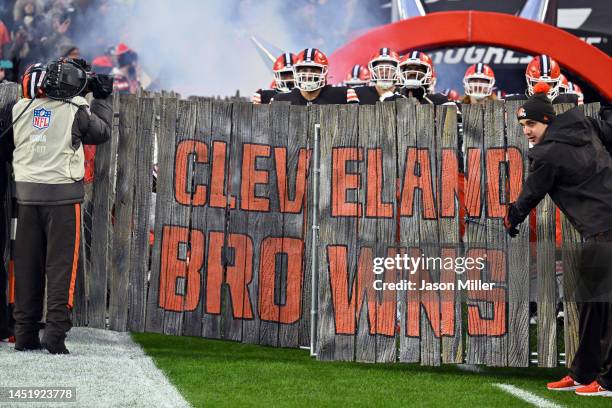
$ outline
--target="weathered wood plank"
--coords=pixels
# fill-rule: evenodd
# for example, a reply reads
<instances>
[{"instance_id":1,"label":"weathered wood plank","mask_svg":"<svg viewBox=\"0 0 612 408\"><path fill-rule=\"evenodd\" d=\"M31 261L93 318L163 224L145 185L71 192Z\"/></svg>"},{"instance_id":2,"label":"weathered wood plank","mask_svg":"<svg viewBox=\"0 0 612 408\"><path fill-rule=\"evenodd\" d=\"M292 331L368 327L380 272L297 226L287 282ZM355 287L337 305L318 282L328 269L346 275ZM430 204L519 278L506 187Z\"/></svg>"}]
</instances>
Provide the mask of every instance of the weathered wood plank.
<instances>
[{"instance_id":1,"label":"weathered wood plank","mask_svg":"<svg viewBox=\"0 0 612 408\"><path fill-rule=\"evenodd\" d=\"M486 282L495 282L494 289L485 291L488 299L493 310L493 314L487 322L487 341L486 364L490 366L507 366L507 336L508 330L506 313L507 297L507 263L506 259L508 244L507 234L503 225L503 219L508 201L508 174L506 170L505 143L504 103L500 101L486 101L484 109L484 146L486 153L485 161L486 171L486 200L485 209L487 216L487 255L492 253L497 254L492 262L487 262L488 272Z\"/></svg>"},{"instance_id":2,"label":"weathered wood plank","mask_svg":"<svg viewBox=\"0 0 612 408\"><path fill-rule=\"evenodd\" d=\"M302 314L299 325L299 340L300 346L310 346L311 325L312 289L312 264L319 265L319 261L316 255L321 256L321 253L312 253L312 241L315 233L318 234L318 230L313 232L312 228L313 196L312 192L313 188L314 176L312 165L310 165L307 175L306 192L306 201L304 215L304 229L303 233L304 243L304 288L302 300ZM308 113L307 126L307 142L306 147L311 152L310 157L310 163L314 162L314 154L320 154L320 152L315 152L313 147L314 139L315 125L320 123L319 113L320 109L320 105L312 105L307 108ZM316 292L313 296L317 297Z\"/></svg>"},{"instance_id":3,"label":"weathered wood plank","mask_svg":"<svg viewBox=\"0 0 612 408\"><path fill-rule=\"evenodd\" d=\"M259 336L259 344L274 346L278 345L281 292L280 278L290 261L283 252L283 216L279 212L278 194L274 194L274 188L277 184L277 179L272 158L272 143L288 133L289 104L278 103L270 105L269 112L269 126L261 128L258 132L253 129L253 153L244 165L252 174L253 180L250 184L255 186L249 199L251 208L260 208L252 214L253 226L251 230L256 247L260 248L255 264L258 271L258 297L260 321Z\"/></svg>"},{"instance_id":4,"label":"weathered wood plank","mask_svg":"<svg viewBox=\"0 0 612 408\"><path fill-rule=\"evenodd\" d=\"M465 162L466 166L465 200L466 208L466 256L482 256L486 250L487 234L487 228L484 192L486 192L484 160L486 154L484 148L484 110L482 105L462 105L462 112L465 150L467 155ZM487 305L485 301L474 299L474 294L467 290L468 327L466 341L466 363L471 364L481 364L486 363L486 352L487 338L479 334L487 332L486 322L479 318L480 314L490 318L490 313L486 313ZM473 278L480 279L480 273L470 276L468 271L468 279Z\"/></svg>"},{"instance_id":5,"label":"weathered wood plank","mask_svg":"<svg viewBox=\"0 0 612 408\"><path fill-rule=\"evenodd\" d=\"M359 211L357 196L360 185L357 178L357 161L363 158L358 146L358 108L354 106L322 106L320 112L321 125L320 142L320 181L319 198L320 226L318 248L319 274L318 311L316 352L318 360L333 360L352 361L355 357L356 308L358 303L357 286L357 227Z\"/></svg>"},{"instance_id":6,"label":"weathered wood plank","mask_svg":"<svg viewBox=\"0 0 612 408\"><path fill-rule=\"evenodd\" d=\"M529 231L529 216L519 227L520 234L512 239L508 247L508 365L514 367L529 367L529 262L530 258ZM521 105L523 101L507 101L505 105L506 111L507 146L506 157L508 161L509 179L509 202L515 202L521 190L528 171L528 144L516 117L516 111Z\"/></svg>"},{"instance_id":7,"label":"weathered wood plank","mask_svg":"<svg viewBox=\"0 0 612 408\"><path fill-rule=\"evenodd\" d=\"M110 250L112 246L111 233L112 228L111 219L111 211L114 194L113 192L114 184L113 180L118 141L119 96L116 92L113 96L113 120L110 140L96 148L94 181L93 204L91 262L90 276L88 282L89 303L88 308L88 327L101 328L106 328L107 306L107 290Z\"/></svg>"},{"instance_id":8,"label":"weathered wood plank","mask_svg":"<svg viewBox=\"0 0 612 408\"><path fill-rule=\"evenodd\" d=\"M139 100L133 96L122 96L119 124L119 132L115 210L115 221L112 263L111 270L111 279L109 307L109 321L111 329L119 331L127 330L128 309L125 307L128 303L131 242L133 223L132 217L134 193L135 170L133 166L137 142L137 131Z\"/></svg>"},{"instance_id":9,"label":"weathered wood plank","mask_svg":"<svg viewBox=\"0 0 612 408\"><path fill-rule=\"evenodd\" d=\"M151 266L149 280L149 293L148 291L145 331L150 332L162 333L164 312L160 305L164 304L162 297L165 287L161 280L162 242L162 236L164 223L170 223L167 211L161 201L162 194L167 196L172 188L174 169L169 163L174 161L174 151L163 147L162 141L167 142L168 138L162 134L161 119L164 114L164 110L167 108L160 96L156 95L154 99L155 115L154 127L158 169L156 187L155 224L153 228L154 234L154 240L151 258ZM173 138L171 144L175 143ZM176 103L173 108L176 109Z\"/></svg>"},{"instance_id":10,"label":"weathered wood plank","mask_svg":"<svg viewBox=\"0 0 612 408\"><path fill-rule=\"evenodd\" d=\"M190 101L179 100L174 111L173 100L169 99L160 124L161 129L165 129L169 137L164 141L163 135L161 145L174 152L174 160L167 164L172 165L173 183L171 191L166 191L157 197L157 205L162 205L169 211L170 231L165 224L161 242L167 240L163 247L161 272L166 278L164 283L166 296L164 319L164 333L171 335L182 335L183 327L183 315L186 310L193 310L196 299L192 298L192 285L198 287L200 282L192 282L193 278L197 277L197 267L193 268L197 255L193 253L191 245L192 236L189 228L192 208L193 194L186 194L184 198L180 199L176 196L176 191L184 191L180 186L184 183L191 186L193 174L193 162L187 155L181 154L181 147L193 143L192 139L195 132L196 116L196 105Z\"/></svg>"},{"instance_id":11,"label":"weathered wood plank","mask_svg":"<svg viewBox=\"0 0 612 408\"><path fill-rule=\"evenodd\" d=\"M308 108L297 106L291 106L288 133L286 138L279 138L275 141L274 160L277 170L277 174L285 174L284 182L279 175L277 189L283 217L283 235L290 238L291 248L282 247L284 251L292 250L287 255L292 274L287 273L281 281L281 285L286 286L285 305L280 311L279 346L284 347L299 347L299 320L302 316L303 296L305 290L310 290L311 282L304 280L304 269L305 263L303 257L305 252L304 241L304 219L305 197L309 156L306 144L308 129ZM288 256L299 249L299 260L291 261Z\"/></svg>"},{"instance_id":12,"label":"weathered wood plank","mask_svg":"<svg viewBox=\"0 0 612 408\"><path fill-rule=\"evenodd\" d=\"M565 215L561 213L561 220L563 243L562 261L563 263L563 289L564 331L565 355L566 367L570 367L577 351L579 340L579 318L575 292L577 286L580 263L581 236L577 230L573 227Z\"/></svg>"},{"instance_id":13,"label":"weathered wood plank","mask_svg":"<svg viewBox=\"0 0 612 408\"><path fill-rule=\"evenodd\" d=\"M204 295L204 303L202 317L202 336L208 338L221 338L222 334L221 318L222 310L222 289L226 263L226 255L225 246L227 242L226 208L230 199L228 193L230 180L228 176L229 168L229 153L231 146L231 132L232 104L216 101L212 101L212 118L209 161L211 166L210 175L208 202L209 207L206 211L206 232L208 240L205 262L206 274L202 291Z\"/></svg>"},{"instance_id":14,"label":"weathered wood plank","mask_svg":"<svg viewBox=\"0 0 612 408\"><path fill-rule=\"evenodd\" d=\"M130 265L130 281L128 327L130 331L139 332L144 331L149 267L149 249L150 211L152 191L152 180L154 128L155 118L154 101L150 98L141 98L139 109L138 142L138 148L135 153L135 192L133 212L134 222Z\"/></svg>"},{"instance_id":15,"label":"weathered wood plank","mask_svg":"<svg viewBox=\"0 0 612 408\"><path fill-rule=\"evenodd\" d=\"M433 105L419 105L416 112L417 140L417 154L419 165L418 171L414 170L420 180L422 202L419 210L414 212L419 220L419 246L425 258L438 257L440 252L437 207L436 203L438 195L437 186L435 182L438 178L436 162L436 142L434 130L434 115L435 111ZM422 305L420 313L420 329L421 365L436 366L440 365L440 290L419 290L420 300ZM434 263L420 269L417 285L423 280L433 283L440 283L440 266ZM431 193L425 193L429 189Z\"/></svg>"},{"instance_id":16,"label":"weathered wood plank","mask_svg":"<svg viewBox=\"0 0 612 408\"><path fill-rule=\"evenodd\" d=\"M374 184L367 189L375 193L368 194L365 207L366 215L376 217L376 237L375 252L377 256L386 257L394 257L396 253L396 212L397 208L396 195L397 156L396 143L396 112L394 102L376 103L376 121L378 125L376 132L376 137L360 142L366 146L367 184ZM375 292L377 312L376 317L376 362L390 363L396 361L397 354L396 337L397 303L397 291L388 289ZM373 278L381 280L386 283L395 283L399 281L399 271L395 268L384 271L385 273ZM371 269L367 274L373 275ZM371 173L369 169L375 169Z\"/></svg>"},{"instance_id":17,"label":"weathered wood plank","mask_svg":"<svg viewBox=\"0 0 612 408\"><path fill-rule=\"evenodd\" d=\"M206 297L204 291L204 276L206 269L205 265L207 242L207 223L209 208L208 194L210 188L210 182L212 149L210 144L212 119L211 114L211 103L200 98L194 98L196 121L193 137L193 144L192 171L193 176L187 192L191 195L192 211L191 209L190 245L191 249L190 264L193 264L194 277L190 283L191 289L199 294L197 304L193 310L185 310L183 317L183 334L198 337L202 335L202 313Z\"/></svg>"},{"instance_id":18,"label":"weathered wood plank","mask_svg":"<svg viewBox=\"0 0 612 408\"><path fill-rule=\"evenodd\" d=\"M436 136L438 141L436 154L437 158L438 178L437 186L438 200L440 255L443 259L450 257L457 257L462 255L459 251L460 247L459 224L460 204L458 195L459 187L457 137L457 111L456 107L437 106L435 111L436 119ZM441 291L440 295L441 317L441 357L442 363L462 363L464 350L462 338L461 292L458 286L462 274L457 274L453 268L442 268L440 272L440 282L454 283L454 290Z\"/></svg>"},{"instance_id":19,"label":"weathered wood plank","mask_svg":"<svg viewBox=\"0 0 612 408\"><path fill-rule=\"evenodd\" d=\"M242 173L243 144L251 142L252 104L248 103L238 103L233 105L232 116L232 131L230 152L229 179L229 195L238 197L238 210L234 211L230 210L228 214L228 233L226 240L228 261L225 267L225 277L222 289L222 337L229 340L241 341L243 334L242 328L243 324L242 315L251 316L251 306L246 296L245 286L250 282L252 274L252 265L253 251L252 242L244 234L248 232L249 211L239 211L242 202L240 196L240 184ZM243 181L250 183L248 179Z\"/></svg>"},{"instance_id":20,"label":"weathered wood plank","mask_svg":"<svg viewBox=\"0 0 612 408\"><path fill-rule=\"evenodd\" d=\"M415 206L418 211L423 200L421 190L414 190L414 183L409 180L415 176L417 145L416 106L413 101L399 100L396 103L396 120L398 155L399 186L401 199L398 204L400 237L399 242L402 255L414 256L419 257L421 252L418 248L420 238L419 227L419 212L415 212ZM420 292L406 290L399 293L398 307L400 312L400 350L399 361L404 362L420 362L420 330L413 330L420 327ZM418 274L410 274L408 270L401 270L401 279L417 283ZM410 193L408 189L413 189Z\"/></svg>"},{"instance_id":21,"label":"weathered wood plank","mask_svg":"<svg viewBox=\"0 0 612 408\"><path fill-rule=\"evenodd\" d=\"M537 327L538 349L538 367L556 367L557 363L556 308L555 243L555 207L548 195L537 207L537 290Z\"/></svg>"},{"instance_id":22,"label":"weathered wood plank","mask_svg":"<svg viewBox=\"0 0 612 408\"><path fill-rule=\"evenodd\" d=\"M375 105L361 105L359 109L359 144L362 157L357 164L357 173L360 174L362 189L358 190L358 204L361 209L358 223L357 244L358 254L356 290L357 298L356 310L357 324L357 331L355 339L355 355L356 361L367 362L376 362L376 339L375 334L378 320L377 293L373 287L374 276L370 269L373 262L370 258L384 256L377 246L377 220L371 216L367 217L368 207L368 199L366 188L369 183L376 184L376 171L370 179L367 169L367 152L376 147L377 143L378 123ZM368 255L361 258L364 253ZM361 146L367 147L364 150Z\"/></svg>"}]
</instances>

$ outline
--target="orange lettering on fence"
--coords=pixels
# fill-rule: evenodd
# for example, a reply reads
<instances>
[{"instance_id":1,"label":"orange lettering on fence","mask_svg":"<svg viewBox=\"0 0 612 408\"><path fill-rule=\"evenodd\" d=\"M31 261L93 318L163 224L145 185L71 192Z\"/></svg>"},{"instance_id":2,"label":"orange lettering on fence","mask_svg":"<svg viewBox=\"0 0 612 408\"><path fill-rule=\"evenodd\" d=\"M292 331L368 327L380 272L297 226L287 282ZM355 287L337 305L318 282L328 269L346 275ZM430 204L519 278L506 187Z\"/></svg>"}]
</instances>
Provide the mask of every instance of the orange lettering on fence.
<instances>
[{"instance_id":1,"label":"orange lettering on fence","mask_svg":"<svg viewBox=\"0 0 612 408\"><path fill-rule=\"evenodd\" d=\"M473 217L480 217L481 213L481 149L470 148L468 150L467 165L465 175L465 203L467 211L467 215Z\"/></svg>"},{"instance_id":2,"label":"orange lettering on fence","mask_svg":"<svg viewBox=\"0 0 612 408\"><path fill-rule=\"evenodd\" d=\"M227 204L227 197L225 192L226 180L226 159L227 143L222 141L213 141L212 146L211 182L209 183L210 187L210 197L209 202L211 207L222 208L226 208ZM235 197L230 197L230 208L235 208Z\"/></svg>"},{"instance_id":3,"label":"orange lettering on fence","mask_svg":"<svg viewBox=\"0 0 612 408\"><path fill-rule=\"evenodd\" d=\"M189 156L193 154L195 163L208 163L208 147L204 142L193 140L183 140L178 144L176 149L174 177L175 197L177 202L184 205L203 206L206 204L207 192L207 186L204 184L196 184L193 196L191 198L191 186L187 186L189 166Z\"/></svg>"},{"instance_id":4,"label":"orange lettering on fence","mask_svg":"<svg viewBox=\"0 0 612 408\"><path fill-rule=\"evenodd\" d=\"M259 312L261 320L272 321L288 324L296 323L300 318L301 314L303 263L303 241L297 238L281 237L268 237L263 240L261 246L259 276ZM275 299L275 291L281 289L276 287L277 258L278 254L287 254L286 297L284 304L278 304Z\"/></svg>"},{"instance_id":5,"label":"orange lettering on fence","mask_svg":"<svg viewBox=\"0 0 612 408\"><path fill-rule=\"evenodd\" d=\"M502 186L501 179L502 172L501 167L506 165L505 158L505 152L504 148L489 148L486 153L486 160L487 186L486 190L487 194L487 205L488 217L495 218L503 218L505 214L505 205L501 201L501 189L506 187Z\"/></svg>"},{"instance_id":6,"label":"orange lettering on fence","mask_svg":"<svg viewBox=\"0 0 612 408\"><path fill-rule=\"evenodd\" d=\"M195 229L191 230L191 236L189 229L185 227L165 225L162 230L162 247L160 281L159 306L165 310L181 312L195 310L200 300L201 277L200 273L203 263L205 238L202 231ZM177 283L182 278L182 284Z\"/></svg>"},{"instance_id":7,"label":"orange lettering on fence","mask_svg":"<svg viewBox=\"0 0 612 408\"><path fill-rule=\"evenodd\" d=\"M332 194L332 201L331 216L334 217L344 216L353 217L362 215L362 207L361 203L346 201L346 194L348 190L361 188L361 175L354 173L348 173L346 167L348 161L359 161L363 160L363 149L354 147L345 147L343 148L334 148L332 151L332 186L331 190ZM321 182L331 182L328 180L322 180Z\"/></svg>"},{"instance_id":8,"label":"orange lettering on fence","mask_svg":"<svg viewBox=\"0 0 612 408\"><path fill-rule=\"evenodd\" d=\"M242 176L241 185L241 209L253 211L269 212L270 208L270 201L268 197L259 197L255 194L256 184L268 184L269 175L267 170L257 170L257 158L266 158L270 156L270 146L246 143L243 146Z\"/></svg>"},{"instance_id":9,"label":"orange lettering on fence","mask_svg":"<svg viewBox=\"0 0 612 408\"><path fill-rule=\"evenodd\" d=\"M287 172L288 170L292 171L294 169L287 169L287 148L283 147L278 147L274 149L274 155L276 167L280 211L283 213L300 213L303 208L303 202L305 194L308 169L311 151L306 149L300 149L295 180L295 192L293 200L289 198L289 192Z\"/></svg>"},{"instance_id":10,"label":"orange lettering on fence","mask_svg":"<svg viewBox=\"0 0 612 408\"><path fill-rule=\"evenodd\" d=\"M247 287L251 282L253 274L253 241L247 234L228 234L227 241L227 251L232 250L233 255L226 267L225 282L228 286L233 310L233 318L253 319L252 307ZM206 314L219 314L221 310L221 286L224 281L223 264L224 233L219 231L210 231L209 236L209 241L207 263L206 288Z\"/></svg>"},{"instance_id":11,"label":"orange lettering on fence","mask_svg":"<svg viewBox=\"0 0 612 408\"><path fill-rule=\"evenodd\" d=\"M499 287L497 285L490 290L470 290L468 287L468 299L474 301L486 301L489 306L483 305L483 308L492 306L493 310L492 316L487 316L478 305L468 305L468 334L472 336L484 335L487 336L500 336L507 333L506 310L506 287ZM475 259L480 257L486 259L486 267L489 273L490 278L489 282L493 282L504 285L507 277L505 253L501 250L487 249L478 249L474 248L467 251L466 258L470 257ZM478 281L482 280L482 271L475 267L467 269L468 279L474 281Z\"/></svg>"},{"instance_id":12,"label":"orange lettering on fence","mask_svg":"<svg viewBox=\"0 0 612 408\"><path fill-rule=\"evenodd\" d=\"M442 159L441 168L440 193L439 197L440 205L441 217L454 217L456 214L456 202L455 197L459 198L458 173L458 161L455 149L449 148L444 148L442 151Z\"/></svg>"},{"instance_id":13,"label":"orange lettering on fence","mask_svg":"<svg viewBox=\"0 0 612 408\"><path fill-rule=\"evenodd\" d=\"M370 335L379 334L392 336L395 332L395 294L387 293L379 296L379 291L375 290L374 283L376 276L373 272L373 256L371 247L362 247L359 253L356 278L349 282L348 258L347 247L340 245L328 245L327 250L327 255L333 307L336 330L336 334L348 334L352 335L356 333L356 318L360 316L365 297L367 297L367 303L369 330ZM396 270L387 271L384 281L389 282L395 282L390 277ZM395 256L391 251L389 256Z\"/></svg>"},{"instance_id":14,"label":"orange lettering on fence","mask_svg":"<svg viewBox=\"0 0 612 408\"><path fill-rule=\"evenodd\" d=\"M366 209L366 216L371 217L376 217L393 218L393 204L383 202L382 197L382 191L385 185L384 181L383 166L383 151L381 147L374 149L368 149L367 154L367 185L366 196L367 200ZM395 175L388 175L391 181ZM385 188L391 188L388 184Z\"/></svg>"},{"instance_id":15,"label":"orange lettering on fence","mask_svg":"<svg viewBox=\"0 0 612 408\"><path fill-rule=\"evenodd\" d=\"M400 206L400 216L412 216L414 212L414 196L417 189L421 191L422 211L424 219L436 219L437 216L433 190L433 184L431 166L431 162L428 149L419 149L412 147L407 149L406 154L406 160L403 178Z\"/></svg>"}]
</instances>

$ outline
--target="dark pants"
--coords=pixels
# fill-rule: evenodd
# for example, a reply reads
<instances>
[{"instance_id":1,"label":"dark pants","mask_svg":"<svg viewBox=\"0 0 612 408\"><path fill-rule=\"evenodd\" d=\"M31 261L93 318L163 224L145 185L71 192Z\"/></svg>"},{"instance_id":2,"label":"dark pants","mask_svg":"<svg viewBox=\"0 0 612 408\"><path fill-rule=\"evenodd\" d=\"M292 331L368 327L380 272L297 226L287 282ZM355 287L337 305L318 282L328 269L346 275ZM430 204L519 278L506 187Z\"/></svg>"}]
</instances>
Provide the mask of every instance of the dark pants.
<instances>
[{"instance_id":1,"label":"dark pants","mask_svg":"<svg viewBox=\"0 0 612 408\"><path fill-rule=\"evenodd\" d=\"M578 288L576 295L579 318L579 341L578 348L570 369L570 375L576 381L583 384L588 384L595 380L608 390L612 390L612 303L610 299L610 279L612 272L612 259L610 249L612 242L612 230L594 239L588 240L582 252Z\"/></svg>"},{"instance_id":2,"label":"dark pants","mask_svg":"<svg viewBox=\"0 0 612 408\"><path fill-rule=\"evenodd\" d=\"M44 342L62 341L72 326L71 314L79 253L81 222L80 204L67 204L69 205L45 206L19 205L17 232L15 246L15 308L14 312L16 340L26 342L38 335L38 322L42 319L45 284L47 288L47 311Z\"/></svg>"},{"instance_id":3,"label":"dark pants","mask_svg":"<svg viewBox=\"0 0 612 408\"><path fill-rule=\"evenodd\" d=\"M11 335L9 328L9 308L7 295L8 293L8 275L3 260L0 264L0 340L7 337Z\"/></svg>"},{"instance_id":4,"label":"dark pants","mask_svg":"<svg viewBox=\"0 0 612 408\"><path fill-rule=\"evenodd\" d=\"M3 196L0 196L0 339L8 337L12 334L12 329L9 324L10 320L8 297L8 273L5 264L4 254L5 254L9 240L7 221L8 216L5 212L5 201Z\"/></svg>"}]
</instances>

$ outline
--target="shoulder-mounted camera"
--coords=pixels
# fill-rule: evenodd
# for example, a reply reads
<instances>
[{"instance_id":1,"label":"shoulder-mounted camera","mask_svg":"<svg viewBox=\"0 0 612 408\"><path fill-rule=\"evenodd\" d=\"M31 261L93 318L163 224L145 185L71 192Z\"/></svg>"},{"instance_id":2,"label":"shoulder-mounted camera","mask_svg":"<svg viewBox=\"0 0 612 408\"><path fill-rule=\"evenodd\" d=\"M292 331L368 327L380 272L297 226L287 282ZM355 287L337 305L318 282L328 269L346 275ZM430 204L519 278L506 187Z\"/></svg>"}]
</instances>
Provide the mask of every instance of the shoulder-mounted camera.
<instances>
[{"instance_id":1,"label":"shoulder-mounted camera","mask_svg":"<svg viewBox=\"0 0 612 408\"><path fill-rule=\"evenodd\" d=\"M84 95L93 91L92 84L100 82L110 83L112 88L112 77L108 75L96 74L91 71L91 67L84 59L72 59L64 58L47 64L47 71L43 86L46 96L52 99L57 99L61 100L70 99L79 95Z\"/></svg>"}]
</instances>

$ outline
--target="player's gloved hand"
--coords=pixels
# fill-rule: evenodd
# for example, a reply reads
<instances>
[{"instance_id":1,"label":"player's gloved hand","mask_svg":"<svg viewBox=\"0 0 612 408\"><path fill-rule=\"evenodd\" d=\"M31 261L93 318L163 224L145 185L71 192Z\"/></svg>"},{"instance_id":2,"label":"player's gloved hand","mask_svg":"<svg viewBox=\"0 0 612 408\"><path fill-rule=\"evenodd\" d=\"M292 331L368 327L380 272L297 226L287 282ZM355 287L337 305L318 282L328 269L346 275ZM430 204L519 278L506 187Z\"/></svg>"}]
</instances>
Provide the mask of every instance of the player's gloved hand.
<instances>
[{"instance_id":1,"label":"player's gloved hand","mask_svg":"<svg viewBox=\"0 0 612 408\"><path fill-rule=\"evenodd\" d=\"M517 214L517 210L513 203L509 203L507 207L506 214L504 218L504 227L509 236L512 238L516 237L519 233L519 230L516 228L522 221L521 217Z\"/></svg>"},{"instance_id":2,"label":"player's gloved hand","mask_svg":"<svg viewBox=\"0 0 612 408\"><path fill-rule=\"evenodd\" d=\"M91 79L91 87L94 98L99 99L105 99L112 94L113 88L113 77L106 75L97 75Z\"/></svg>"}]
</instances>

